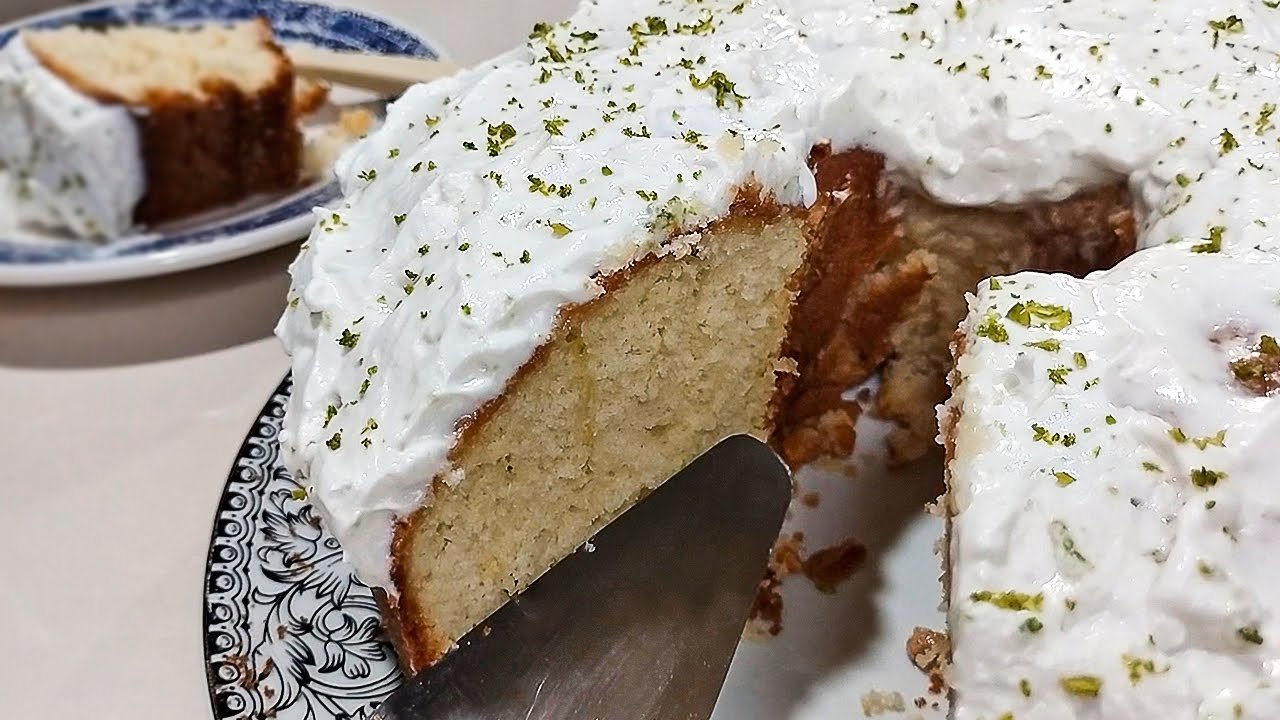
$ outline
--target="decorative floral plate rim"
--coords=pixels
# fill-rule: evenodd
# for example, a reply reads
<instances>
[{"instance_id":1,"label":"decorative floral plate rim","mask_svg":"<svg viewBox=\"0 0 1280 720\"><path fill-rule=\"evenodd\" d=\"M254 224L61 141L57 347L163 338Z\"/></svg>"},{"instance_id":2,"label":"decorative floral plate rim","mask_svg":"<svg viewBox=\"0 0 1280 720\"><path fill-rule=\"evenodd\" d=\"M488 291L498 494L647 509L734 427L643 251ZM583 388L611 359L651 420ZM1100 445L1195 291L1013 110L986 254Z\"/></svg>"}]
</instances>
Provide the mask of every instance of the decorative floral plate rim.
<instances>
[{"instance_id":1,"label":"decorative floral plate rim","mask_svg":"<svg viewBox=\"0 0 1280 720\"><path fill-rule=\"evenodd\" d=\"M336 181L318 182L279 197L256 201L201 220L171 225L157 232L146 231L102 244L51 240L39 243L0 233L0 286L53 286L115 281L165 274L223 262L268 250L305 237L313 222L313 210L340 197ZM134 22L182 24L199 21L244 19L259 16L268 18L281 41L308 43L328 48L415 55L429 58L444 57L441 46L419 32L367 13L301 0L111 0L52 11L0 26L0 47L21 29L77 23L95 25Z\"/></svg>"},{"instance_id":2,"label":"decorative floral plate rim","mask_svg":"<svg viewBox=\"0 0 1280 720\"><path fill-rule=\"evenodd\" d=\"M280 462L279 435L292 382L286 377L269 398L241 445L216 512L208 553L203 614L204 650L210 699L215 720L270 718L281 720L361 720L402 681L393 651L383 637L377 607L370 590L355 578L333 537L323 530L314 510Z\"/></svg>"}]
</instances>

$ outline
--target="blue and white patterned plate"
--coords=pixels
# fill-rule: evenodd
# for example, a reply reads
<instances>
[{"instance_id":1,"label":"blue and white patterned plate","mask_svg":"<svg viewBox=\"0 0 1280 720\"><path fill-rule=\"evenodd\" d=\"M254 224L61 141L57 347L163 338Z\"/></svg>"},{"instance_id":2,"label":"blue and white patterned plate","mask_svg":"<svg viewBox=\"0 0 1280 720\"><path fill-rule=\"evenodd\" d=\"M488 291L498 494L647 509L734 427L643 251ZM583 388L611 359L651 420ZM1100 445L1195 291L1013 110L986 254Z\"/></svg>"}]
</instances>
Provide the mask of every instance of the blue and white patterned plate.
<instances>
[{"instance_id":1,"label":"blue and white patterned plate","mask_svg":"<svg viewBox=\"0 0 1280 720\"><path fill-rule=\"evenodd\" d=\"M278 437L291 384L287 377L268 400L237 455L215 518L208 559L203 626L207 676L215 720L361 720L402 681L391 645L383 639L380 617L371 591L355 578L336 541L322 526L312 506L296 494L300 489L281 464Z\"/></svg>"},{"instance_id":2,"label":"blue and white patterned plate","mask_svg":"<svg viewBox=\"0 0 1280 720\"><path fill-rule=\"evenodd\" d=\"M0 236L0 286L63 285L121 280L169 273L222 262L276 247L306 236L312 222L311 210L338 197L336 182L320 182L283 196L266 197L99 245L70 241ZM123 23L184 24L208 21L246 19L259 16L268 18L278 38L285 43L307 43L326 48L437 58L441 53L438 46L417 33L386 20L349 10L298 0L125 0L80 6L32 17L0 28L0 46L23 28L79 24L97 25Z\"/></svg>"}]
</instances>

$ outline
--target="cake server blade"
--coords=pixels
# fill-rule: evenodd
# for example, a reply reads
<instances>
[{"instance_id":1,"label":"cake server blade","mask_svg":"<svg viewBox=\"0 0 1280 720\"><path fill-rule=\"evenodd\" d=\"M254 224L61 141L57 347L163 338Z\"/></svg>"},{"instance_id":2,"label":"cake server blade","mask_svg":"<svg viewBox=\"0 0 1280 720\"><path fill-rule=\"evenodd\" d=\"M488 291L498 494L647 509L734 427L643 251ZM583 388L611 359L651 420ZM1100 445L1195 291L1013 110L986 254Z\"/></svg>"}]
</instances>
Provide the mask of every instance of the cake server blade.
<instances>
[{"instance_id":1,"label":"cake server blade","mask_svg":"<svg viewBox=\"0 0 1280 720\"><path fill-rule=\"evenodd\" d=\"M748 436L733 436L719 443L602 530L583 548L566 558L465 637L441 662L410 679L374 712L372 720L538 720L706 720L712 712L789 503L791 488L789 470L767 446Z\"/></svg>"}]
</instances>

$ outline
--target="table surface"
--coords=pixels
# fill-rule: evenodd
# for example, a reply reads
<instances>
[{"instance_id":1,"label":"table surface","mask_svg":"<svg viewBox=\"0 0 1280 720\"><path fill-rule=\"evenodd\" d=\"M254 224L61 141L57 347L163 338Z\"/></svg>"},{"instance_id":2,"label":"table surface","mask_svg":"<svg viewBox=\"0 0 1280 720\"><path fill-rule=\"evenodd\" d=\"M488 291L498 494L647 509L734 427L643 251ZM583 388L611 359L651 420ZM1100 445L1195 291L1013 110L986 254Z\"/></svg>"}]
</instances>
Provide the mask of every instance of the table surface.
<instances>
[{"instance_id":1,"label":"table surface","mask_svg":"<svg viewBox=\"0 0 1280 720\"><path fill-rule=\"evenodd\" d=\"M211 521L231 463L245 432L287 367L287 359L271 333L287 288L286 268L297 249L291 246L236 262L161 278L92 287L45 290L0 290L0 584L0 715L16 718L208 718L210 711L203 661L201 623L204 571ZM474 0L464 3L405 0L347 0L351 4L394 18L430 35L462 63L476 62L517 43L535 20L567 16L574 0Z\"/></svg>"}]
</instances>

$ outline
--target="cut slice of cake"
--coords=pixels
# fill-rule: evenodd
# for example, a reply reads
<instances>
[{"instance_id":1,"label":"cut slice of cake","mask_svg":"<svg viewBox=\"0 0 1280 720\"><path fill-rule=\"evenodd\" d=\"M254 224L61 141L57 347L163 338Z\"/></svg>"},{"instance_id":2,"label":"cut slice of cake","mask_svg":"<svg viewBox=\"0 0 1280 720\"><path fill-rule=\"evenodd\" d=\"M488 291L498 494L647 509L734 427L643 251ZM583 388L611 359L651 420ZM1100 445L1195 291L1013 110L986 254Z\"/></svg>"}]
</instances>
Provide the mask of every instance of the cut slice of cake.
<instances>
[{"instance_id":1,"label":"cut slice of cake","mask_svg":"<svg viewBox=\"0 0 1280 720\"><path fill-rule=\"evenodd\" d=\"M1274 466L1280 428L1280 254L1248 248L1222 248L1211 239L1145 250L1112 270L1082 279L1026 272L982 284L955 343L954 395L941 414L948 459L950 682L955 720L1006 718L1271 718L1280 716L1280 693L1272 674L1280 655L1280 597L1270 561L1280 543L1280 499Z\"/></svg>"},{"instance_id":2,"label":"cut slice of cake","mask_svg":"<svg viewBox=\"0 0 1280 720\"><path fill-rule=\"evenodd\" d=\"M101 238L118 235L135 223L153 223L188 215L259 192L289 188L298 182L303 137L295 120L293 68L263 19L226 25L174 28L132 26L103 28L67 27L23 31L0 50L0 169L7 198L25 222L50 228L64 228L79 236Z\"/></svg>"}]
</instances>

